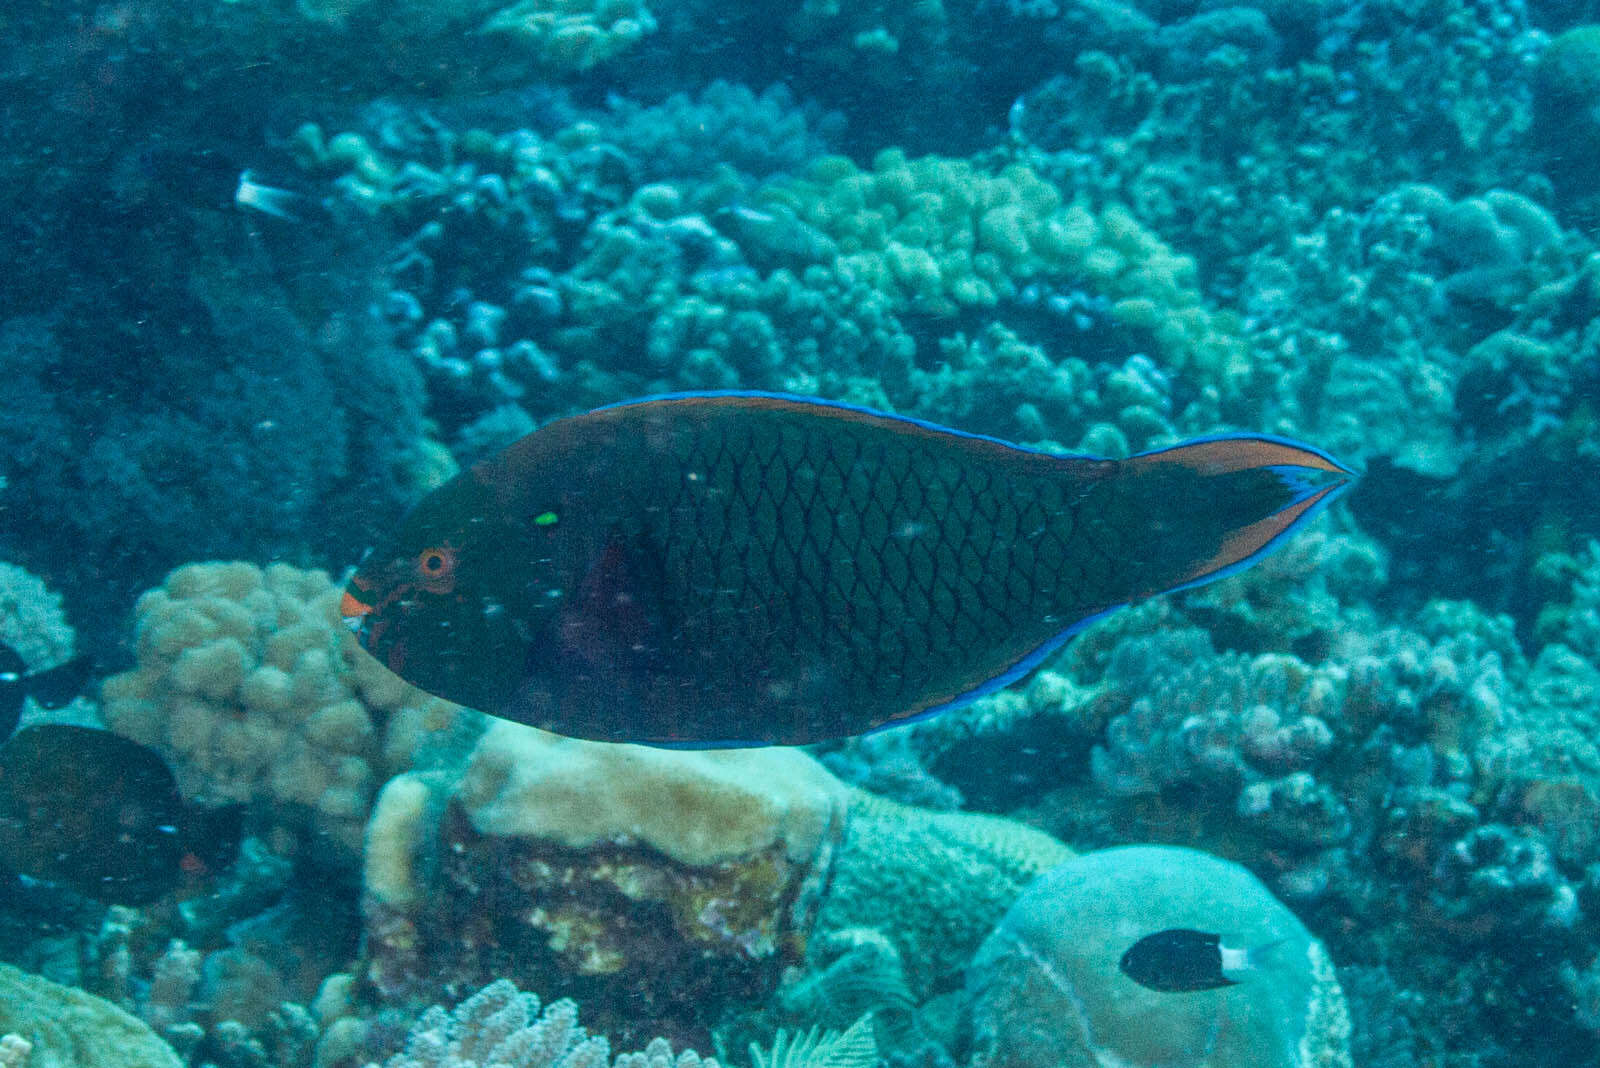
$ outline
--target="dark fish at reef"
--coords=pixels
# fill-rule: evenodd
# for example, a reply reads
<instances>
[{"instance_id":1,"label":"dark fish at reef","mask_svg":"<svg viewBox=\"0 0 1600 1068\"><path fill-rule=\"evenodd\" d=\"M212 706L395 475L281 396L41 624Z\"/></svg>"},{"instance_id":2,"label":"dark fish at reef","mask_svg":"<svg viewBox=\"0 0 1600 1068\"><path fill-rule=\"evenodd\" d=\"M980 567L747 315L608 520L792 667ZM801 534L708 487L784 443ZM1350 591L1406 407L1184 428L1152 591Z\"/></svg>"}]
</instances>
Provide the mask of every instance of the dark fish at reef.
<instances>
[{"instance_id":1,"label":"dark fish at reef","mask_svg":"<svg viewBox=\"0 0 1600 1068\"><path fill-rule=\"evenodd\" d=\"M1119 962L1120 970L1139 985L1161 992L1192 992L1215 989L1237 984L1240 977L1259 967L1261 957L1278 943L1273 943L1253 949L1235 948L1224 944L1220 935L1186 928L1173 928L1141 938L1124 953Z\"/></svg>"},{"instance_id":2,"label":"dark fish at reef","mask_svg":"<svg viewBox=\"0 0 1600 1068\"><path fill-rule=\"evenodd\" d=\"M147 903L186 883L199 881L233 863L242 831L243 805L206 809L183 800L170 770L155 751L108 731L76 726L42 725L23 729L0 749L0 866L28 877L58 883L103 902L132 905Z\"/></svg>"},{"instance_id":3,"label":"dark fish at reef","mask_svg":"<svg viewBox=\"0 0 1600 1068\"><path fill-rule=\"evenodd\" d=\"M1228 575L1255 562L1353 483L1354 473L1315 448L1258 434L1203 439L1122 460L1045 454L993 439L839 404L779 394L675 394L621 404L549 424L457 477L419 502L389 542L370 552L347 586L341 610L367 650L402 678L436 695L492 714L579 738L693 747L803 743L864 732L949 708L1021 678L1085 625L1124 605Z\"/></svg>"},{"instance_id":4,"label":"dark fish at reef","mask_svg":"<svg viewBox=\"0 0 1600 1068\"><path fill-rule=\"evenodd\" d=\"M93 662L86 656L76 657L54 667L30 673L20 655L8 644L0 642L0 743L11 736L20 722L25 699L30 697L46 709L57 709L65 706L81 693L88 682Z\"/></svg>"}]
</instances>

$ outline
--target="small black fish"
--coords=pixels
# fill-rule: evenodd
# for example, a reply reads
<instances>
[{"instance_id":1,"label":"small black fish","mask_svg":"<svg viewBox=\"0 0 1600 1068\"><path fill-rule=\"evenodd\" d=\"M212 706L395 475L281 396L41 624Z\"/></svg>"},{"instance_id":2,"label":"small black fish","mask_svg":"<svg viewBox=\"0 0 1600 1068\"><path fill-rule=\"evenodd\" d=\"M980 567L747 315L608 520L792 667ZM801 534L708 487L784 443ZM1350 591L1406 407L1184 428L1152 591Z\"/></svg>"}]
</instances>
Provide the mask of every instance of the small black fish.
<instances>
[{"instance_id":1,"label":"small black fish","mask_svg":"<svg viewBox=\"0 0 1600 1068\"><path fill-rule=\"evenodd\" d=\"M131 905L148 903L191 880L199 879L233 863L242 833L243 805L208 809L183 800L171 770L153 750L108 731L77 726L42 725L25 728L0 749L0 865L26 876L61 884L102 902Z\"/></svg>"},{"instance_id":2,"label":"small black fish","mask_svg":"<svg viewBox=\"0 0 1600 1068\"><path fill-rule=\"evenodd\" d=\"M1174 928L1151 934L1139 940L1124 953L1119 963L1120 970L1135 982L1150 989L1162 992L1191 992L1214 989L1236 984L1239 980L1231 977L1252 970L1256 965L1256 959L1264 949L1246 950L1223 945L1219 935L1186 928Z\"/></svg>"},{"instance_id":3,"label":"small black fish","mask_svg":"<svg viewBox=\"0 0 1600 1068\"><path fill-rule=\"evenodd\" d=\"M30 674L20 655L10 645L0 642L0 741L10 737L20 722L25 698L30 697L47 709L61 708L78 696L88 681L93 662L86 656L79 656L57 666Z\"/></svg>"}]
</instances>

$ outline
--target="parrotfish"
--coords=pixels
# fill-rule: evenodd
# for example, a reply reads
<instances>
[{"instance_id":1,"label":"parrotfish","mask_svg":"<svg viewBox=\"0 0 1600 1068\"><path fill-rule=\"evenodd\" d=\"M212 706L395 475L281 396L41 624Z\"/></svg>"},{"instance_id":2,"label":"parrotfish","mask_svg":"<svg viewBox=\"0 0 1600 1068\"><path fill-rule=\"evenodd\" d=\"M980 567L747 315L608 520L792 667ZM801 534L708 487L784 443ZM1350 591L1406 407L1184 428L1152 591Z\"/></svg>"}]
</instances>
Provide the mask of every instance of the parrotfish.
<instances>
[{"instance_id":1,"label":"parrotfish","mask_svg":"<svg viewBox=\"0 0 1600 1068\"><path fill-rule=\"evenodd\" d=\"M155 751L106 730L48 723L23 729L0 748L0 868L62 885L103 902L132 905L148 903L187 883L199 881L234 862L242 831L243 805L204 807L182 799L172 772Z\"/></svg>"},{"instance_id":2,"label":"parrotfish","mask_svg":"<svg viewBox=\"0 0 1600 1068\"><path fill-rule=\"evenodd\" d=\"M1136 983L1156 991L1173 993L1202 991L1235 985L1241 976L1259 967L1260 958L1278 943L1274 943L1254 949L1236 948L1224 943L1220 935L1191 929L1175 928L1155 933L1140 939L1124 953L1119 962L1119 969Z\"/></svg>"},{"instance_id":3,"label":"parrotfish","mask_svg":"<svg viewBox=\"0 0 1600 1068\"><path fill-rule=\"evenodd\" d=\"M1212 437L1120 460L1050 454L912 419L819 400L775 394L701 393L644 398L550 423L428 494L350 577L340 609L365 649L396 674L427 692L491 714L579 738L687 747L807 743L869 731L955 707L1025 676L1082 627L1129 603L1219 578L1254 563L1352 484L1355 473L1316 448L1264 435Z\"/></svg>"}]
</instances>

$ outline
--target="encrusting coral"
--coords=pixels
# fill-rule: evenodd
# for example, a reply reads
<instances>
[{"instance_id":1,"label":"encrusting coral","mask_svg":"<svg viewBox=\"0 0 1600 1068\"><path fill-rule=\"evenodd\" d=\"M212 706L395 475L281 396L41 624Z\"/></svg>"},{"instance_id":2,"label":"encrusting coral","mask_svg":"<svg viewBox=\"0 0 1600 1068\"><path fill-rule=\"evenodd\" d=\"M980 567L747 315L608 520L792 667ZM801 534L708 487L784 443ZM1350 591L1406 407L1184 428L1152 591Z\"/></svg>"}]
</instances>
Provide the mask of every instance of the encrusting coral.
<instances>
[{"instance_id":1,"label":"encrusting coral","mask_svg":"<svg viewBox=\"0 0 1600 1068\"><path fill-rule=\"evenodd\" d=\"M142 1022L101 998L0 963L0 1036L0 1064L32 1065L36 1068L104 1068L113 1064L121 1068L181 1068L177 1055Z\"/></svg>"},{"instance_id":2,"label":"encrusting coral","mask_svg":"<svg viewBox=\"0 0 1600 1068\"><path fill-rule=\"evenodd\" d=\"M422 738L433 748L448 750L447 737L470 728L476 716L410 688L359 651L352 635L338 623L338 592L325 573L276 564L264 569L245 563L190 564L173 572L163 587L147 592L136 605L138 667L105 681L102 712L109 727L161 752L170 761L184 795L215 803L270 801L279 820L301 813L334 844L334 852L350 867L359 853L368 811L378 786L394 771L410 765Z\"/></svg>"}]
</instances>

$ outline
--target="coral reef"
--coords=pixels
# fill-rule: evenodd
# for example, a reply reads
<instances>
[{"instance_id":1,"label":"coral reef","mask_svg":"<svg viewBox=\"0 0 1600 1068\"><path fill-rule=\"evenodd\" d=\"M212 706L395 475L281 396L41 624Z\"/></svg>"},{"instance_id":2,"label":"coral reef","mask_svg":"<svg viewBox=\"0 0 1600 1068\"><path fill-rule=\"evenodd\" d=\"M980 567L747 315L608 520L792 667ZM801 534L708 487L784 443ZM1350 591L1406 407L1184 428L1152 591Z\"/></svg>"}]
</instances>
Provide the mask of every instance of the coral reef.
<instances>
[{"instance_id":1,"label":"coral reef","mask_svg":"<svg viewBox=\"0 0 1600 1068\"><path fill-rule=\"evenodd\" d=\"M862 279L906 306L941 316L1010 299L1030 280L1079 281L1110 298L1111 320L1130 329L1147 331L1171 367L1197 366L1209 380L1232 388L1250 372L1242 343L1229 319L1205 309L1195 284L1193 259L1176 254L1123 207L1110 206L1095 214L1083 203L1064 204L1059 191L1024 164L1013 164L991 176L964 160L929 157L910 159L897 150L885 150L865 173L845 158L826 158L813 163L802 179L773 182L757 192L752 205L772 218L750 219L745 239L777 255L803 249L844 278Z\"/></svg>"},{"instance_id":2,"label":"coral reef","mask_svg":"<svg viewBox=\"0 0 1600 1068\"><path fill-rule=\"evenodd\" d=\"M383 790L366 836L367 976L388 997L501 977L529 979L555 971L565 975L613 1035L635 1036L640 1027L683 1036L705 1026L725 1002L751 999L774 987L781 964L799 957L843 822L846 789L798 750L776 749L688 753L563 739L515 724L497 723L483 736L459 779L423 773L399 776ZM605 1010L628 1004L625 1021Z\"/></svg>"},{"instance_id":3,"label":"coral reef","mask_svg":"<svg viewBox=\"0 0 1600 1068\"><path fill-rule=\"evenodd\" d=\"M112 1064L129 1068L179 1068L181 1063L175 1053L138 1020L100 998L0 963L0 1035L7 1036L0 1043L5 1056L24 1058L19 1063L41 1068L95 1068Z\"/></svg>"},{"instance_id":4,"label":"coral reef","mask_svg":"<svg viewBox=\"0 0 1600 1068\"><path fill-rule=\"evenodd\" d=\"M919 999L955 983L970 953L1025 882L1069 853L1052 838L1010 821L964 813L928 813L850 790L798 750L772 749L692 753L566 740L502 722L484 734L460 778L426 772L401 775L385 786L368 829L366 854L367 976L388 999L491 976L520 978L560 971L612 1032L635 1036L640 1026L689 1037L711 1024L724 1006L746 1004L777 987L782 970L845 930L876 929L904 962L909 987ZM627 1018L613 1018L609 1005L628 1004Z\"/></svg>"},{"instance_id":5,"label":"coral reef","mask_svg":"<svg viewBox=\"0 0 1600 1068\"><path fill-rule=\"evenodd\" d=\"M657 28L655 17L640 0L519 0L489 16L481 31L487 34L506 36L529 50L541 66L559 71L584 71L625 51Z\"/></svg>"},{"instance_id":6,"label":"coral reef","mask_svg":"<svg viewBox=\"0 0 1600 1068\"><path fill-rule=\"evenodd\" d=\"M1195 851L1158 847L1127 847L1086 854L1054 868L1026 889L974 959L968 980L974 999L974 1065L983 1068L1043 1066L1247 1064L1288 1068L1349 1068L1349 1020L1335 972L1322 945L1245 869ZM1128 947L1146 935L1173 927L1219 932L1227 946L1266 947L1255 972L1233 986L1176 997L1141 987L1121 972L1117 962Z\"/></svg>"},{"instance_id":7,"label":"coral reef","mask_svg":"<svg viewBox=\"0 0 1600 1068\"><path fill-rule=\"evenodd\" d=\"M314 845L351 867L359 855L367 815L378 786L394 772L411 765L422 748L442 755L478 722L475 716L408 688L360 650L337 616L338 591L321 571L303 571L281 564L264 569L245 563L192 564L174 571L163 586L144 595L136 607L138 667L105 681L102 711L110 728L157 749L170 760L184 795L213 802L271 802L273 823L291 827L304 820L316 836Z\"/></svg>"}]
</instances>

